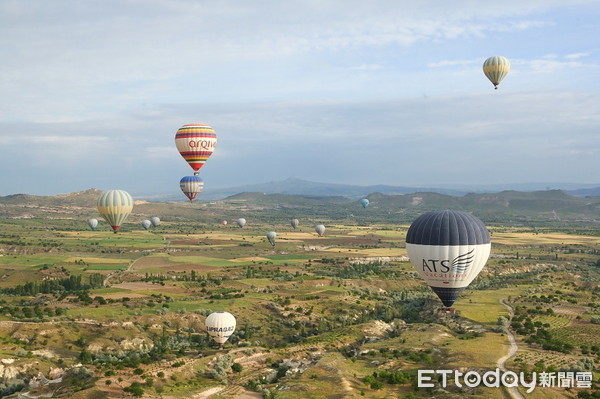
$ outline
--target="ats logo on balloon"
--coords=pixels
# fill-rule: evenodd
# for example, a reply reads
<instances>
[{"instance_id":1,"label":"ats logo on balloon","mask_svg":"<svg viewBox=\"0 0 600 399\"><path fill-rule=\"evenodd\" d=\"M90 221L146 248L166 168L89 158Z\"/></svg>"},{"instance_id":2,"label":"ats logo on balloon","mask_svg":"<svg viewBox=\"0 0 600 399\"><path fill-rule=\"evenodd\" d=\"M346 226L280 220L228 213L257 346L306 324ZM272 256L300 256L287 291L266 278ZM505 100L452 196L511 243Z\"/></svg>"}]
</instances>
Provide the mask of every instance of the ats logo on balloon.
<instances>
[{"instance_id":1,"label":"ats logo on balloon","mask_svg":"<svg viewBox=\"0 0 600 399\"><path fill-rule=\"evenodd\" d=\"M459 255L452 260L446 259L422 259L423 272L438 273L447 273L464 274L472 264L475 256L474 254L475 248L470 251Z\"/></svg>"}]
</instances>

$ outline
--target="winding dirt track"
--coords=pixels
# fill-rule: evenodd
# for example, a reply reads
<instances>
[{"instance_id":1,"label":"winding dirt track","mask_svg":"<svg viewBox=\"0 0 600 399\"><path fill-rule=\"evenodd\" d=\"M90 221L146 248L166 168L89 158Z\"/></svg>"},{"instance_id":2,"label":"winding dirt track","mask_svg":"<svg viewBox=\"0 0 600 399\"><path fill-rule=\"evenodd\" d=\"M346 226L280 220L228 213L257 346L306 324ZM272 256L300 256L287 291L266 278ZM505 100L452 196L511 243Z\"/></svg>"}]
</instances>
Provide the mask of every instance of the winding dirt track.
<instances>
[{"instance_id":1,"label":"winding dirt track","mask_svg":"<svg viewBox=\"0 0 600 399\"><path fill-rule=\"evenodd\" d=\"M505 333L506 333L510 343L510 348L507 355L504 356L497 360L497 367L502 371L507 371L505 367L506 361L516 354L518 350L518 346L516 340L514 336L507 325L505 329ZM516 387L503 387L512 399L525 399ZM508 324L510 324L514 315L514 310L504 299L500 299L500 303L508 309L510 316Z\"/></svg>"}]
</instances>

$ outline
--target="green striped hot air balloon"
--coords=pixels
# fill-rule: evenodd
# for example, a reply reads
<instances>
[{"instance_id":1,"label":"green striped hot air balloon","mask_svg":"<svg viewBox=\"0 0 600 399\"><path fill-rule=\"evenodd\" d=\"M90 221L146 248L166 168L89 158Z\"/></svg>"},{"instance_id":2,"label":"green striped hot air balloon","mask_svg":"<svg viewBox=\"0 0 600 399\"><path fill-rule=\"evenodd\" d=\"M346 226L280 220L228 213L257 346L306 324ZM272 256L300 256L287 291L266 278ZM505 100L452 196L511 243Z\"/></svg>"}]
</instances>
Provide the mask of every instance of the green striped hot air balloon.
<instances>
[{"instance_id":1,"label":"green striped hot air balloon","mask_svg":"<svg viewBox=\"0 0 600 399\"><path fill-rule=\"evenodd\" d=\"M494 56L485 60L483 67L483 71L485 75L493 84L495 89L506 76L510 70L510 63L508 59L504 57L500 56Z\"/></svg>"},{"instance_id":2,"label":"green striped hot air balloon","mask_svg":"<svg viewBox=\"0 0 600 399\"><path fill-rule=\"evenodd\" d=\"M102 192L97 201L97 207L100 214L112 228L115 234L119 228L131 212L133 208L133 200L130 194L122 190L110 190Z\"/></svg>"}]
</instances>

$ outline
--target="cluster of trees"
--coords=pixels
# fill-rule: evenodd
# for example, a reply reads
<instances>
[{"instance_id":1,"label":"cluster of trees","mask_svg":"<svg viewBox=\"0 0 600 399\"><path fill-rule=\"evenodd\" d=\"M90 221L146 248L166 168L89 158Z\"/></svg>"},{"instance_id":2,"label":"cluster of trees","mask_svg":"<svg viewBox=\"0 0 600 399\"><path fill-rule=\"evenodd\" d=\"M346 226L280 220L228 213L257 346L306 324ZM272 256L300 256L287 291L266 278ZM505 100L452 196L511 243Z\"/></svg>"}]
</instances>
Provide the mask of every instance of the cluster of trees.
<instances>
[{"instance_id":1,"label":"cluster of trees","mask_svg":"<svg viewBox=\"0 0 600 399\"><path fill-rule=\"evenodd\" d=\"M5 295L24 296L35 296L39 294L47 294L65 292L69 293L88 290L101 287L103 285L104 277L102 274L97 273L89 274L89 283L82 283L82 277L72 275L66 278L44 280L40 282L27 282L24 284L13 287L0 289L0 293Z\"/></svg>"}]
</instances>

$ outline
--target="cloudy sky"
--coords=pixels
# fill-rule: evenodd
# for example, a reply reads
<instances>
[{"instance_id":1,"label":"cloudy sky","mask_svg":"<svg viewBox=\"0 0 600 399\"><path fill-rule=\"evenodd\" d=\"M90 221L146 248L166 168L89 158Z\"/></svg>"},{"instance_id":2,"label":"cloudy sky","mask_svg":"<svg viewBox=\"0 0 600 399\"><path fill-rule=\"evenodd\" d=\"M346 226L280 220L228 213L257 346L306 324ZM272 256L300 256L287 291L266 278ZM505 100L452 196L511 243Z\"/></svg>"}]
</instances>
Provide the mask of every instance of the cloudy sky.
<instances>
[{"instance_id":1,"label":"cloudy sky","mask_svg":"<svg viewBox=\"0 0 600 399\"><path fill-rule=\"evenodd\" d=\"M600 1L565 0L488 1L341 0L88 0L0 0L0 195L23 193L47 195L88 189L124 189L133 194L178 191L180 178L193 172L175 149L174 134L182 124L197 122L212 125L219 137L216 151L200 172L208 189L292 178L363 185L384 184L411 186L471 185L537 182L600 184ZM482 61L495 54L510 58L512 70L496 91L481 71Z\"/></svg>"}]
</instances>

